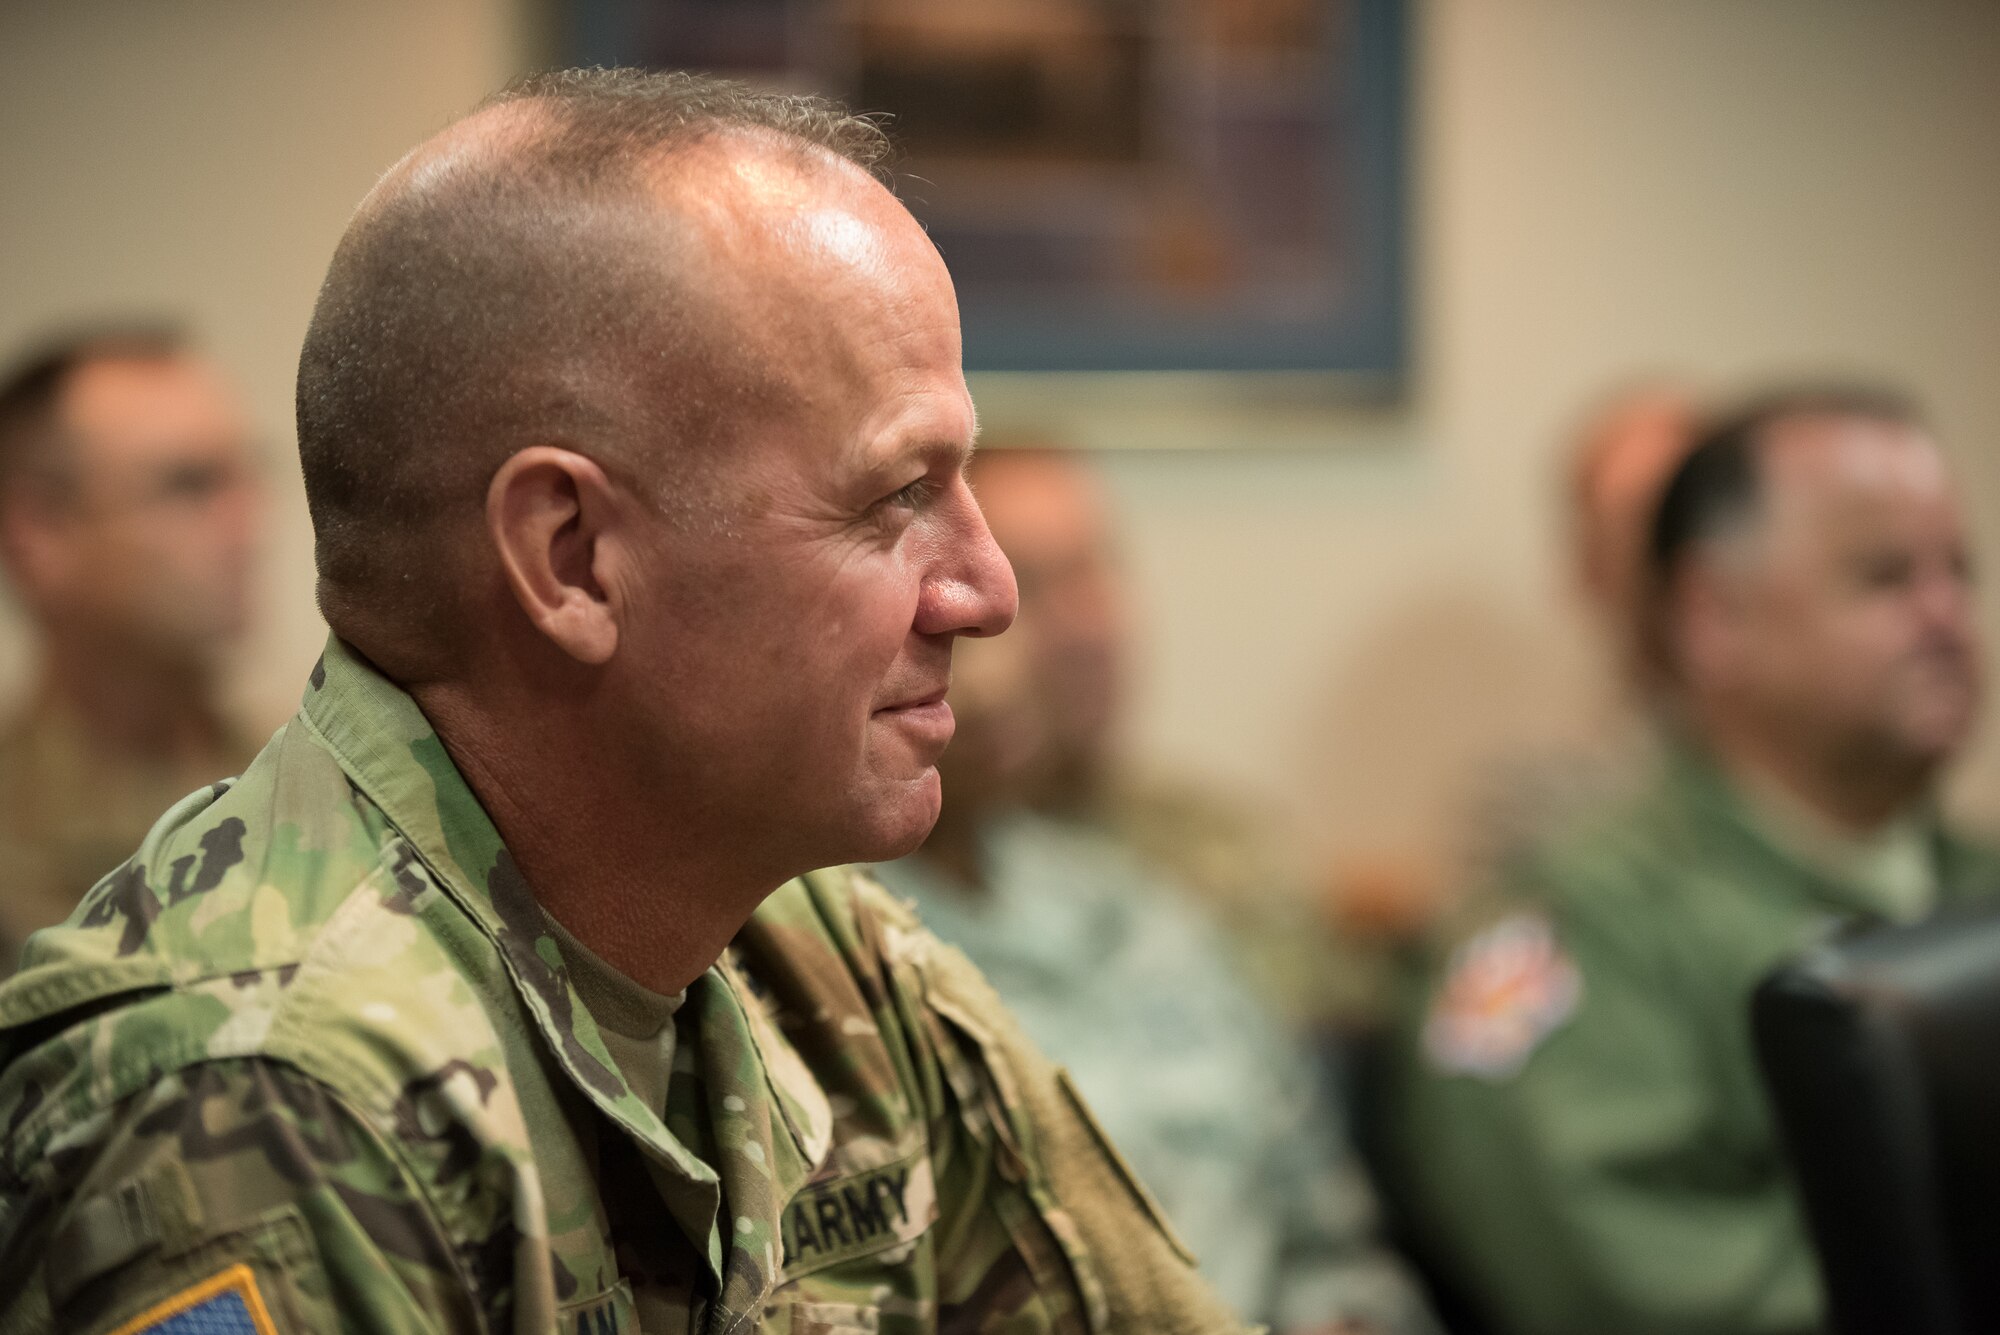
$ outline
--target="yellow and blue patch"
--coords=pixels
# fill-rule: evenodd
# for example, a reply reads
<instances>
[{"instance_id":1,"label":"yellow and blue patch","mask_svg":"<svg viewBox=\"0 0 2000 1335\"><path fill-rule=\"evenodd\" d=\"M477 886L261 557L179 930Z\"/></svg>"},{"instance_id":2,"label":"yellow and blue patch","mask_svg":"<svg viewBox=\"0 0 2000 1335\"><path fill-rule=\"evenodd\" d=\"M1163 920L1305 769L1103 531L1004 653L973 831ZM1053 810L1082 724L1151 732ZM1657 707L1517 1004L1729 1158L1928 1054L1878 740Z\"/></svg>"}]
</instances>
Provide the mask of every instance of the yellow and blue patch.
<instances>
[{"instance_id":1,"label":"yellow and blue patch","mask_svg":"<svg viewBox=\"0 0 2000 1335\"><path fill-rule=\"evenodd\" d=\"M157 1304L116 1329L111 1335L278 1335L256 1285L252 1270L240 1263L210 1277Z\"/></svg>"}]
</instances>

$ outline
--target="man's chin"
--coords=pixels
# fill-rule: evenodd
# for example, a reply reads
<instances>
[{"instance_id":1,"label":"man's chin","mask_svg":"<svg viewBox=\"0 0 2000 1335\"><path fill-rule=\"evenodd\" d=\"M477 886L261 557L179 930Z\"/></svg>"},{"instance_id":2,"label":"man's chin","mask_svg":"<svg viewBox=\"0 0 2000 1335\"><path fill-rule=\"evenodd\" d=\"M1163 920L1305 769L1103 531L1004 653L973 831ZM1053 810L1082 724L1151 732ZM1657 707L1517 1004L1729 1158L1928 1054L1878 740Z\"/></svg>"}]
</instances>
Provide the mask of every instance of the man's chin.
<instances>
[{"instance_id":1,"label":"man's chin","mask_svg":"<svg viewBox=\"0 0 2000 1335\"><path fill-rule=\"evenodd\" d=\"M857 842L864 849L847 860L858 862L890 861L908 855L922 846L936 823L941 810L941 784L936 767L928 767L916 778L900 783L879 798L863 822Z\"/></svg>"},{"instance_id":2,"label":"man's chin","mask_svg":"<svg viewBox=\"0 0 2000 1335\"><path fill-rule=\"evenodd\" d=\"M1922 709L1907 717L1902 731L1907 748L1916 755L1937 764L1943 764L1958 754L1969 741L1978 722L1978 700L1969 694L1960 700L1935 700L1930 708Z\"/></svg>"}]
</instances>

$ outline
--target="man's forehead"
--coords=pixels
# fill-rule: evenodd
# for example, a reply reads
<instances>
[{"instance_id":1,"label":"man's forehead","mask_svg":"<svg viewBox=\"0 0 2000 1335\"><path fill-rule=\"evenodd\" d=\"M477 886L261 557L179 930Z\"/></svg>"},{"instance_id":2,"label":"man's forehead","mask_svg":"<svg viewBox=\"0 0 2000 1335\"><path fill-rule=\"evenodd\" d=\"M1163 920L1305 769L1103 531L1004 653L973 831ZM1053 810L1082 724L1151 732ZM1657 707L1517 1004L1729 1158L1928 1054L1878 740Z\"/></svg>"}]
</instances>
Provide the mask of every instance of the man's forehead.
<instances>
[{"instance_id":1,"label":"man's forehead","mask_svg":"<svg viewBox=\"0 0 2000 1335\"><path fill-rule=\"evenodd\" d=\"M803 403L826 404L864 386L874 399L864 410L870 421L844 454L864 467L892 466L905 456L964 458L977 427L960 368L957 315L949 278L933 246L900 202L862 169L817 150L808 158L761 135L730 134L686 156L704 161L675 167L656 186L666 206L696 221L694 243L681 253L687 279L727 321L743 352L786 378Z\"/></svg>"},{"instance_id":2,"label":"man's forehead","mask_svg":"<svg viewBox=\"0 0 2000 1335\"><path fill-rule=\"evenodd\" d=\"M1899 492L1947 493L1952 489L1947 461L1932 436L1916 425L1859 416L1817 415L1773 423L1763 444L1761 464L1769 486L1779 499L1822 500L1861 495L1887 495Z\"/></svg>"},{"instance_id":3,"label":"man's forehead","mask_svg":"<svg viewBox=\"0 0 2000 1335\"><path fill-rule=\"evenodd\" d=\"M190 356L150 358L103 358L78 367L63 390L62 415L66 425L84 441L234 440L246 428L239 407L221 375L204 361Z\"/></svg>"},{"instance_id":4,"label":"man's forehead","mask_svg":"<svg viewBox=\"0 0 2000 1335\"><path fill-rule=\"evenodd\" d=\"M1962 535L1959 507L1946 461L1935 441L1920 427L1851 417L1800 423L1804 429L1769 436L1763 458L1767 515L1758 528L1771 555L1810 561L1905 538L1916 532Z\"/></svg>"},{"instance_id":5,"label":"man's forehead","mask_svg":"<svg viewBox=\"0 0 2000 1335\"><path fill-rule=\"evenodd\" d=\"M919 462L928 467L966 468L971 462L978 430L977 414L961 377L917 372L909 373L900 392L878 407L871 420L851 443L846 461L867 472L897 471Z\"/></svg>"},{"instance_id":6,"label":"man's forehead","mask_svg":"<svg viewBox=\"0 0 2000 1335\"><path fill-rule=\"evenodd\" d=\"M874 439L862 442L847 460L855 471L889 478L920 467L925 470L962 468L972 453L971 435L954 430L954 422L944 415L900 424Z\"/></svg>"},{"instance_id":7,"label":"man's forehead","mask_svg":"<svg viewBox=\"0 0 2000 1335\"><path fill-rule=\"evenodd\" d=\"M758 288L791 285L802 298L830 297L829 285L855 281L902 289L942 267L927 239L902 204L868 173L822 149L782 140L771 132L730 130L662 156L648 179L654 201L682 221L710 264L711 276L719 285Z\"/></svg>"}]
</instances>

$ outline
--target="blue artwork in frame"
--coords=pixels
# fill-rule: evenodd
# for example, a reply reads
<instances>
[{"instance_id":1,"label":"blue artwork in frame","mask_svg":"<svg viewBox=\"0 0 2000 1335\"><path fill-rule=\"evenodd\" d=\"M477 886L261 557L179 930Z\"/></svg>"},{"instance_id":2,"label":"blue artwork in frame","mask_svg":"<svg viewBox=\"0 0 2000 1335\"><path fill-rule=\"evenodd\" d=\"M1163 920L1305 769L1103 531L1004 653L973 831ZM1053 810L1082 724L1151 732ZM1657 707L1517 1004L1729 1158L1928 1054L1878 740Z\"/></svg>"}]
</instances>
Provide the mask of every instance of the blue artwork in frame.
<instances>
[{"instance_id":1,"label":"blue artwork in frame","mask_svg":"<svg viewBox=\"0 0 2000 1335\"><path fill-rule=\"evenodd\" d=\"M1394 384L1406 361L1407 0L560 0L566 57L575 62L709 70L764 86L818 91L891 119L897 191L929 229L958 283L969 369L1003 371L1331 371Z\"/></svg>"}]
</instances>

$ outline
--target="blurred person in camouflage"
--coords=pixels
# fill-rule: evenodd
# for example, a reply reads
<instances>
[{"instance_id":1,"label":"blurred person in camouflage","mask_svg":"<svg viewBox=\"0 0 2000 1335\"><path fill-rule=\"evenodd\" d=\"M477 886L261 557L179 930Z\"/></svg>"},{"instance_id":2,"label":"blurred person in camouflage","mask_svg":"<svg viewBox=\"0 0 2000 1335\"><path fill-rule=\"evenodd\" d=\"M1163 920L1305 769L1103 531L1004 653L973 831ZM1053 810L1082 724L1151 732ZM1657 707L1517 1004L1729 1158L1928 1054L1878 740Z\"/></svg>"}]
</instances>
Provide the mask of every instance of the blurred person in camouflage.
<instances>
[{"instance_id":1,"label":"blurred person in camouflage","mask_svg":"<svg viewBox=\"0 0 2000 1335\"><path fill-rule=\"evenodd\" d=\"M1401 1098L1402 1168L1423 1240L1496 1328L1511 1335L1679 1332L1802 1335L1820 1325L1817 1271L1754 1069L1747 1006L1755 982L1775 964L1847 925L1914 920L1938 908L2000 895L2000 862L1945 828L1934 801L1937 777L1966 740L1982 695L1982 653L1973 617L1968 547L1956 493L1938 445L1909 407L1887 394L1839 386L1777 394L1707 426L1672 475L1647 531L1641 630L1664 736L1647 785L1599 804L1512 855L1443 937L1408 1033Z\"/></svg>"},{"instance_id":2,"label":"blurred person in camouflage","mask_svg":"<svg viewBox=\"0 0 2000 1335\"><path fill-rule=\"evenodd\" d=\"M38 636L39 670L25 707L0 736L0 976L11 970L28 933L63 920L96 881L127 856L166 805L198 785L236 774L257 750L219 704L219 677L246 626L261 495L243 411L218 372L173 329L133 326L101 329L48 342L0 379L0 562Z\"/></svg>"},{"instance_id":3,"label":"blurred person in camouflage","mask_svg":"<svg viewBox=\"0 0 2000 1335\"><path fill-rule=\"evenodd\" d=\"M1133 670L1134 618L1109 504L1100 479L1074 451L1027 436L997 439L976 457L971 475L989 524L1013 567L1035 628L1025 668L1044 720L1041 749L1025 799L1030 807L1054 819L1096 826L1211 908L1246 979L1297 1028L1321 1031L1355 1008L1346 977L1328 965L1328 943L1300 861L1285 832L1249 801L1202 783L1138 768L1123 753L1121 733Z\"/></svg>"},{"instance_id":4,"label":"blurred person in camouflage","mask_svg":"<svg viewBox=\"0 0 2000 1335\"><path fill-rule=\"evenodd\" d=\"M942 765L947 801L921 851L876 870L889 890L910 899L929 928L968 954L1037 1043L1066 1067L1217 1288L1232 1305L1283 1333L1335 1331L1410 1335L1435 1329L1402 1264L1378 1242L1373 1194L1349 1147L1313 1057L1250 989L1205 905L1100 823L1033 806L1077 777L1078 743L1093 741L1109 719L1112 646L1101 641L1117 614L1101 545L1054 539L1096 533L1094 492L1073 459L981 454L972 474L1000 542L1020 540L1021 619L1006 637L963 647L952 694L960 729Z\"/></svg>"},{"instance_id":5,"label":"blurred person in camouflage","mask_svg":"<svg viewBox=\"0 0 2000 1335\"><path fill-rule=\"evenodd\" d=\"M962 476L974 432L950 279L921 229L871 173L885 146L878 127L826 103L690 76L588 70L527 79L412 152L365 199L334 256L300 356L299 437L330 639L297 714L243 774L182 801L0 991L0 1325L10 1330L741 1331L1224 1331L1238 1328L1160 1228L1076 1101L971 969L877 887L837 864L914 848L936 817L953 641L1006 628L1015 587Z\"/></svg>"}]
</instances>

